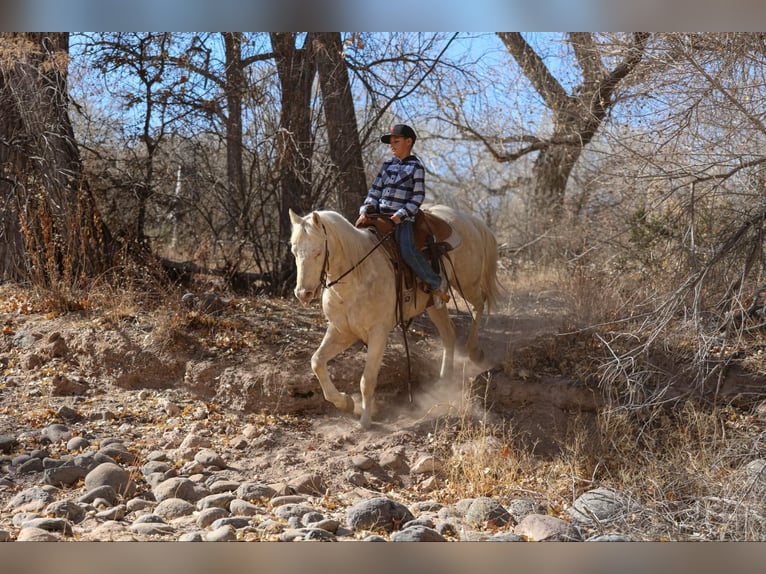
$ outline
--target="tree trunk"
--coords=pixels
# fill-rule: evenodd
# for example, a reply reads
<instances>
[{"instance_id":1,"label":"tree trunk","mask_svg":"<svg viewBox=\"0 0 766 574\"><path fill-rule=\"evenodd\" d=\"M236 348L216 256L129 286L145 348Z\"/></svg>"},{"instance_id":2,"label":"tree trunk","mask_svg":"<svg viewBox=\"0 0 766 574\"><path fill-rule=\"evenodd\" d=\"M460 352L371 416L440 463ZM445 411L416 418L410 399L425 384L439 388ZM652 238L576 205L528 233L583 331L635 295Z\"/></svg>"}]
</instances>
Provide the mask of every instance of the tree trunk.
<instances>
[{"instance_id":1,"label":"tree trunk","mask_svg":"<svg viewBox=\"0 0 766 574\"><path fill-rule=\"evenodd\" d=\"M227 106L227 114L226 121L228 200L227 210L229 215L234 221L233 232L241 228L242 218L247 216L248 211L245 199L246 195L246 187L243 166L243 137L242 114L242 100L246 84L242 59L242 32L223 33L225 43L226 71L225 91Z\"/></svg>"},{"instance_id":2,"label":"tree trunk","mask_svg":"<svg viewBox=\"0 0 766 574\"><path fill-rule=\"evenodd\" d=\"M317 33L314 42L314 48L323 100L329 142L330 156L337 174L337 200L338 210L351 220L356 219L358 208L366 195L367 185L350 82L345 61L342 54L343 49L340 32L331 33Z\"/></svg>"},{"instance_id":3,"label":"tree trunk","mask_svg":"<svg viewBox=\"0 0 766 574\"><path fill-rule=\"evenodd\" d=\"M286 246L290 231L289 208L303 214L313 208L311 159L313 151L313 140L311 132L311 90L316 72L312 51L312 32L307 35L303 48L296 48L296 33L271 33L271 38L281 90L281 109L278 139L278 152L277 167L280 179L279 231L280 245ZM279 262L275 262L275 294L287 295L289 285L294 277L294 259L285 247L278 255Z\"/></svg>"},{"instance_id":4,"label":"tree trunk","mask_svg":"<svg viewBox=\"0 0 766 574\"><path fill-rule=\"evenodd\" d=\"M566 186L570 175L585 146L590 142L614 102L612 98L615 89L635 68L642 58L650 34L634 33L632 42L622 50L620 62L611 71L603 64L602 55L590 33L572 33L568 37L583 76L582 81L570 96L549 70L543 60L525 40L520 33L497 33L501 40L553 114L553 133L549 140L537 143L528 150L539 150L533 169L535 184L527 205L530 221L540 232L549 229L559 221L563 212Z\"/></svg>"},{"instance_id":5,"label":"tree trunk","mask_svg":"<svg viewBox=\"0 0 766 574\"><path fill-rule=\"evenodd\" d=\"M0 268L4 279L30 280L43 287L66 287L74 285L85 277L102 272L109 264L112 243L108 231L100 218L91 195L83 180L79 153L68 114L67 73L69 38L67 33L1 33L0 38L0 53L3 57L0 66L0 190L3 239L0 243Z\"/></svg>"}]
</instances>

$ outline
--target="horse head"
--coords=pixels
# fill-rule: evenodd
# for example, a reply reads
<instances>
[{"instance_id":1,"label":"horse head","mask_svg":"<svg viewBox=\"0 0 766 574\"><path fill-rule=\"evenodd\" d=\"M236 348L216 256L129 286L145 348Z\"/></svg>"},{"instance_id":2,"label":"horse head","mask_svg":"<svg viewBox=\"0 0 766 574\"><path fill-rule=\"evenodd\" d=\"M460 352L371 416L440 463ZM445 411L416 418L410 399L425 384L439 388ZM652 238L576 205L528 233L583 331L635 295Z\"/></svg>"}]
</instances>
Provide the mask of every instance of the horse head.
<instances>
[{"instance_id":1,"label":"horse head","mask_svg":"<svg viewBox=\"0 0 766 574\"><path fill-rule=\"evenodd\" d=\"M290 237L291 250L296 262L297 272L296 285L294 294L303 304L307 304L320 295L324 283L327 252L327 237L322 228L322 224L316 211L304 217L298 215L290 209L289 214L292 226L291 239Z\"/></svg>"}]
</instances>

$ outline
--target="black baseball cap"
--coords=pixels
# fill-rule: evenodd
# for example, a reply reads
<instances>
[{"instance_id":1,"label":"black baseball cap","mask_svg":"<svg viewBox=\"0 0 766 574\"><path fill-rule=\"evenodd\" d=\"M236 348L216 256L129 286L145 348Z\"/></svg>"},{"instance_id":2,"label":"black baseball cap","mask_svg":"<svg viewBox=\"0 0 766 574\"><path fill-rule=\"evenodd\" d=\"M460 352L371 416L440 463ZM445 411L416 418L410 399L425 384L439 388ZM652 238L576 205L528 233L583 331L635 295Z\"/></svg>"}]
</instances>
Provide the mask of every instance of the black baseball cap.
<instances>
[{"instance_id":1,"label":"black baseball cap","mask_svg":"<svg viewBox=\"0 0 766 574\"><path fill-rule=\"evenodd\" d=\"M415 132L410 126L403 124L399 124L392 126L389 133L384 135L380 138L381 142L388 144L390 141L391 136L399 136L412 139L414 143L417 137Z\"/></svg>"}]
</instances>

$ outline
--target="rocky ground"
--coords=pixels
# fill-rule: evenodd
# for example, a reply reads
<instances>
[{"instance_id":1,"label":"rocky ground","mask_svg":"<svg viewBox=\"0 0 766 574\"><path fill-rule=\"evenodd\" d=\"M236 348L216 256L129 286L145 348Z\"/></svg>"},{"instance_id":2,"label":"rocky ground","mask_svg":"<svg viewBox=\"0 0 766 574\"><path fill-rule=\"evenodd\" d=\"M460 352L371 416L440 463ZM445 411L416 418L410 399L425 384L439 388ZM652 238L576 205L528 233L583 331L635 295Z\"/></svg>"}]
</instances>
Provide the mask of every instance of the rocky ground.
<instances>
[{"instance_id":1,"label":"rocky ground","mask_svg":"<svg viewBox=\"0 0 766 574\"><path fill-rule=\"evenodd\" d=\"M547 496L544 490L509 488L487 497L455 482L455 455L505 456L508 444L480 431L490 418L503 419L502 407L523 403L528 407L516 414L515 428L540 457L552 456L556 426L573 410L594 411L594 398L568 381L548 381L543 392L520 384L493 391L491 410L486 403L494 372L501 377L508 344L522 344L555 324L555 300L523 299L523 311L495 313L481 335L489 355L481 367L459 363L455 380L433 384L438 346L427 322L417 320L410 329L413 381L410 402L400 336L393 332L380 383L381 410L371 430L361 431L355 418L339 412L323 400L309 368L309 358L324 333L318 307L299 309L291 300L219 300L211 307L179 305L157 313L132 304L105 313L92 308L63 314L49 312L23 293L5 287L2 307L4 323L0 388L0 540L130 541L317 541L388 540L447 541L630 540L627 521L640 521L646 511L624 495L593 485L568 502ZM364 353L358 346L337 359L332 372L342 390L354 393ZM482 402L466 389L482 380ZM459 327L467 320L463 313L454 312Z\"/></svg>"}]
</instances>

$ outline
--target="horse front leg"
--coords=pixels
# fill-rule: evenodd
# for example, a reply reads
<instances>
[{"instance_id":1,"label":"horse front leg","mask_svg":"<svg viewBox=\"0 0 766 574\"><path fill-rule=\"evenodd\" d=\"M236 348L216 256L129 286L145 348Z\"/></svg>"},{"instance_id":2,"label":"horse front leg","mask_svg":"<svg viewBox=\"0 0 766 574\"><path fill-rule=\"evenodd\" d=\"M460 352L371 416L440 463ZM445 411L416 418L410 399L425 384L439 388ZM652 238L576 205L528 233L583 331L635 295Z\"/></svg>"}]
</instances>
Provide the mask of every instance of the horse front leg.
<instances>
[{"instance_id":1,"label":"horse front leg","mask_svg":"<svg viewBox=\"0 0 766 574\"><path fill-rule=\"evenodd\" d=\"M382 329L373 331L368 335L366 361L364 371L360 383L361 396L360 425L366 429L370 427L374 408L374 394L388 336L388 332Z\"/></svg>"},{"instance_id":2,"label":"horse front leg","mask_svg":"<svg viewBox=\"0 0 766 574\"><path fill-rule=\"evenodd\" d=\"M313 355L311 361L311 367L320 384L325 399L335 405L338 409L350 413L354 413L354 402L351 396L338 390L332 382L327 369L328 362L352 345L357 339L351 336L342 334L330 324L319 347Z\"/></svg>"},{"instance_id":3,"label":"horse front leg","mask_svg":"<svg viewBox=\"0 0 766 574\"><path fill-rule=\"evenodd\" d=\"M426 309L429 317L436 327L439 333L443 348L440 378L446 378L452 375L454 363L454 355L456 336L454 325L449 316L448 308L444 307L438 308L431 306Z\"/></svg>"}]
</instances>

